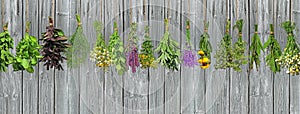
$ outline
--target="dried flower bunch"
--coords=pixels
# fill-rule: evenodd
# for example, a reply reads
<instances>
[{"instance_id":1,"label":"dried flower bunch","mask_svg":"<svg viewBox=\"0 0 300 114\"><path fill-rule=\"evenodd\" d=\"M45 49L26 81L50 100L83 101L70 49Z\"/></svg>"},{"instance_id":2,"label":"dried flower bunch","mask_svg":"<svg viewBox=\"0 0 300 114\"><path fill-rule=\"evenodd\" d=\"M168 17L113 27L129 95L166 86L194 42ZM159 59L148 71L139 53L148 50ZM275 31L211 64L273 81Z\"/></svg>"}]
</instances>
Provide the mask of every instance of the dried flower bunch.
<instances>
[{"instance_id":1,"label":"dried flower bunch","mask_svg":"<svg viewBox=\"0 0 300 114\"><path fill-rule=\"evenodd\" d=\"M96 22L95 21L94 26L96 30L98 35L97 34L97 39L96 44L92 51L91 50L90 59L94 62L96 62L96 66L101 67L99 68L104 68L105 71L107 71L109 66L112 64L111 54L109 53L111 53L108 49L108 48L105 43L104 38L101 31L102 31L102 24L100 22Z\"/></svg>"},{"instance_id":2,"label":"dried flower bunch","mask_svg":"<svg viewBox=\"0 0 300 114\"><path fill-rule=\"evenodd\" d=\"M50 16L49 18L49 26L46 27L46 32L42 33L42 37L44 38L40 39L43 42L42 47L41 54L43 57L40 61L40 62L44 62L44 66L47 66L47 70L49 70L49 68L55 68L53 69L63 70L63 68L61 64L65 60L67 60L68 59L60 54L67 51L65 50L71 46L67 43L64 43L67 41L67 37L65 36L63 31L54 27L53 19Z\"/></svg>"},{"instance_id":3,"label":"dried flower bunch","mask_svg":"<svg viewBox=\"0 0 300 114\"><path fill-rule=\"evenodd\" d=\"M158 60L158 62L169 69L173 71L178 71L179 69L180 60L180 56L179 43L172 39L168 29L169 27L168 19L165 19L165 23L166 29L165 33L163 37L155 51L158 52L159 56L157 60Z\"/></svg>"},{"instance_id":4,"label":"dried flower bunch","mask_svg":"<svg viewBox=\"0 0 300 114\"><path fill-rule=\"evenodd\" d=\"M27 72L32 73L34 72L33 66L34 66L38 63L38 59L42 58L44 57L40 56L39 50L41 47L38 43L38 41L36 37L29 35L29 30L30 22L27 22L26 25L26 31L25 36L18 44L16 48L16 54L15 61L13 64L14 71L26 70Z\"/></svg>"},{"instance_id":5,"label":"dried flower bunch","mask_svg":"<svg viewBox=\"0 0 300 114\"><path fill-rule=\"evenodd\" d=\"M204 26L204 33L200 36L200 40L199 44L200 50L199 49L198 53L200 56L200 57L198 61L199 62L201 66L199 66L203 69L206 69L210 67L210 63L212 48L211 43L209 41L209 36L208 31L209 23L206 23L205 21Z\"/></svg>"},{"instance_id":6,"label":"dried flower bunch","mask_svg":"<svg viewBox=\"0 0 300 114\"><path fill-rule=\"evenodd\" d=\"M263 48L260 38L258 34L258 26L256 23L255 28L255 32L253 38L252 36L252 40L250 48L251 55L250 58L250 70L254 69L253 68L253 64L255 64L256 66L257 71L260 65L260 61L259 57L260 59L261 50L263 50Z\"/></svg>"},{"instance_id":7,"label":"dried flower bunch","mask_svg":"<svg viewBox=\"0 0 300 114\"><path fill-rule=\"evenodd\" d=\"M14 56L11 54L10 49L13 49L13 40L10 35L8 29L8 23L6 23L3 27L3 32L0 33L0 72L6 72L7 70L8 65L13 63L14 61Z\"/></svg>"},{"instance_id":8,"label":"dried flower bunch","mask_svg":"<svg viewBox=\"0 0 300 114\"><path fill-rule=\"evenodd\" d=\"M234 70L239 72L243 70L239 67L242 66L240 65L247 64L247 56L246 58L245 53L246 47L245 46L246 44L244 40L243 42L242 31L243 25L244 23L242 19L241 20L237 20L234 26L232 26L238 30L238 40L234 45L234 53L233 60L234 58L233 63L234 61L235 65L233 68Z\"/></svg>"},{"instance_id":9,"label":"dried flower bunch","mask_svg":"<svg viewBox=\"0 0 300 114\"><path fill-rule=\"evenodd\" d=\"M129 36L128 39L128 43L126 47L125 52L127 57L126 58L126 62L127 66L131 68L133 74L134 72L135 74L137 67L139 67L140 63L139 64L138 50L137 43L138 39L137 34L137 23L131 23L130 28Z\"/></svg>"},{"instance_id":10,"label":"dried flower bunch","mask_svg":"<svg viewBox=\"0 0 300 114\"><path fill-rule=\"evenodd\" d=\"M190 40L190 22L189 19L186 23L186 45L185 49L183 53L183 62L184 66L193 67L199 64L197 62L197 57L196 53L193 52L192 47Z\"/></svg>"},{"instance_id":11,"label":"dried flower bunch","mask_svg":"<svg viewBox=\"0 0 300 114\"><path fill-rule=\"evenodd\" d=\"M274 29L273 24L270 24L270 34L268 40L264 43L263 47L264 49L268 49L269 53L266 57L266 60L267 64L274 73L279 72L280 70L280 64L274 60L278 59L281 55L281 49L279 44L277 40L275 39L274 34Z\"/></svg>"},{"instance_id":12,"label":"dried flower bunch","mask_svg":"<svg viewBox=\"0 0 300 114\"><path fill-rule=\"evenodd\" d=\"M287 69L286 72L287 73L293 75L299 75L299 73L300 67L299 69L300 63L300 53L299 46L296 41L293 31L294 31L296 27L295 23L294 23L290 21L286 21L281 24L281 27L286 31L288 35L287 38L287 42L286 46L282 55L277 59L276 60L281 66L282 67Z\"/></svg>"},{"instance_id":13,"label":"dried flower bunch","mask_svg":"<svg viewBox=\"0 0 300 114\"><path fill-rule=\"evenodd\" d=\"M148 68L157 66L154 64L156 63L155 60L153 49L154 46L153 46L149 33L149 26L146 26L145 29L145 36L144 34L145 39L143 43L142 44L141 54L140 52L139 56L139 60L142 68Z\"/></svg>"},{"instance_id":14,"label":"dried flower bunch","mask_svg":"<svg viewBox=\"0 0 300 114\"><path fill-rule=\"evenodd\" d=\"M122 42L118 33L117 23L115 21L114 24L114 32L110 37L109 45L108 47L108 51L111 52L111 58L113 62L113 64L117 65L116 66L116 69L119 75L123 75L126 70L126 65L125 67L126 60L124 54L123 42Z\"/></svg>"},{"instance_id":15,"label":"dried flower bunch","mask_svg":"<svg viewBox=\"0 0 300 114\"><path fill-rule=\"evenodd\" d=\"M84 63L87 59L87 58L89 51L89 47L90 49L89 43L87 39L87 38L83 32L83 29L82 29L80 16L77 13L76 17L77 21L77 28L75 32L71 37L69 41L69 43L73 46L69 48L66 54L68 59L67 63L69 67L74 68L79 67L81 63Z\"/></svg>"}]
</instances>

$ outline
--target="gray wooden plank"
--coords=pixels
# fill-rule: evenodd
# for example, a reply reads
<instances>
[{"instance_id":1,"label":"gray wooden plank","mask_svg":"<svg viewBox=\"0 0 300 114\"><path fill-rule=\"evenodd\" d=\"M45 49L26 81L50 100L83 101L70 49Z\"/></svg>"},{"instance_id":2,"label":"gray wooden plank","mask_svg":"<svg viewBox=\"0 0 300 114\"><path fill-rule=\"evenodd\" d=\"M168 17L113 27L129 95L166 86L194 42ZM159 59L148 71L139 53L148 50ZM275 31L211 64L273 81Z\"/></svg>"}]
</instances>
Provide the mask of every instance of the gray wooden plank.
<instances>
[{"instance_id":1,"label":"gray wooden plank","mask_svg":"<svg viewBox=\"0 0 300 114\"><path fill-rule=\"evenodd\" d=\"M290 110L289 103L289 94L289 75L286 74L284 69L281 69L281 72L275 74L274 79L274 102L273 100L274 108L274 113L277 114L288 114ZM286 1L279 0L275 0L274 3L274 25L275 37L278 41L281 47L281 49L282 51L286 44L286 38L287 34L285 33L284 29L281 28L280 24L285 21L290 19L290 0L284 0Z\"/></svg>"},{"instance_id":2,"label":"gray wooden plank","mask_svg":"<svg viewBox=\"0 0 300 114\"><path fill-rule=\"evenodd\" d=\"M88 60L88 61L82 64L80 68L79 84L80 100L80 113L102 113L103 111L103 86L104 76L102 71L98 70L99 68L96 67L94 62ZM100 5L100 1L94 0L90 1L81 1L80 6L80 15L81 15L83 31L88 39L89 44L96 42L97 36L93 25L96 20L99 21L100 19L100 7L97 7ZM94 45L91 45L90 48L92 50Z\"/></svg>"},{"instance_id":3,"label":"gray wooden plank","mask_svg":"<svg viewBox=\"0 0 300 114\"><path fill-rule=\"evenodd\" d=\"M204 70L203 70L199 67L195 67L194 75L197 77L196 80L196 87L195 92L196 90L195 107L196 113L206 113L206 80L205 82L206 77L204 74ZM203 7L206 6L205 0L195 0L196 8L195 14L196 16L194 28L195 28L195 35L194 42L195 50L198 51L199 51L199 45L200 37L203 32L204 26L203 22L204 20L204 16L203 16L206 11L206 8Z\"/></svg>"},{"instance_id":4,"label":"gray wooden plank","mask_svg":"<svg viewBox=\"0 0 300 114\"><path fill-rule=\"evenodd\" d=\"M149 72L149 76L150 80L149 85L149 109L149 114L159 114L164 113L164 101L165 103L164 96L164 89L165 91L164 84L165 79L164 76L164 69L165 68L160 65L155 69L150 69ZM164 33L164 21L163 23L165 11L164 10L164 1L160 0L149 0L149 6L150 4L149 12L150 36L152 39L154 47L156 48L158 44ZM157 53L155 53L155 57L158 57Z\"/></svg>"},{"instance_id":5,"label":"gray wooden plank","mask_svg":"<svg viewBox=\"0 0 300 114\"><path fill-rule=\"evenodd\" d=\"M148 109L148 70L146 69L137 68L137 72L132 74L132 70L129 68L127 72L125 73L124 78L124 95L123 100L124 98L124 113L129 114L143 114L147 113ZM144 17L143 12L142 14L144 1L138 0L133 0L128 2L131 4L126 4L130 6L124 6L124 8L128 9L132 8L131 11L132 13L130 22L134 22L138 24L137 27L137 35L140 40L142 40L144 31L144 24L148 24L142 22ZM128 40L128 34L130 27L126 27L125 29L124 27L124 34L125 48L126 48Z\"/></svg>"},{"instance_id":6,"label":"gray wooden plank","mask_svg":"<svg viewBox=\"0 0 300 114\"><path fill-rule=\"evenodd\" d=\"M227 5L222 5L227 3L225 2L227 1L220 0L217 0L213 1L207 1L207 21L208 21L210 25L208 30L210 37L210 41L213 46L213 50L211 54L211 67L205 70L205 75L207 84L206 89L206 111L208 114L221 113L225 114L229 113L229 103L228 105L229 96L228 98L229 92L229 81L227 77L229 75L227 71L222 69L216 70L213 65L214 65L216 60L215 60L214 56L216 52L217 48L216 44L218 44L221 40L222 39L225 32L226 18L226 11Z\"/></svg>"},{"instance_id":7,"label":"gray wooden plank","mask_svg":"<svg viewBox=\"0 0 300 114\"><path fill-rule=\"evenodd\" d=\"M35 73L31 73L23 72L23 112L21 113L28 114L37 114L38 112L38 90L39 92L38 83L39 73L38 64L35 68L34 66ZM26 21L31 21L31 25L30 27L29 34L34 36L38 39L40 35L38 32L39 26L39 6L38 1L34 0L27 0L29 1L24 1L22 5L23 5L23 23L26 23Z\"/></svg>"},{"instance_id":8,"label":"gray wooden plank","mask_svg":"<svg viewBox=\"0 0 300 114\"><path fill-rule=\"evenodd\" d=\"M38 104L38 113L44 113L53 114L54 112L54 71L53 69L47 70L43 63L39 63L39 80L38 78L39 83L38 87L39 91ZM46 31L46 26L49 26L48 16L50 16L54 19L54 23L55 23L55 19L52 14L54 13L52 7L52 0L45 0L39 2L39 28L38 35L41 35L41 33Z\"/></svg>"},{"instance_id":9,"label":"gray wooden plank","mask_svg":"<svg viewBox=\"0 0 300 114\"><path fill-rule=\"evenodd\" d=\"M230 100L230 113L247 113L249 109L248 96L248 85L249 83L247 69L248 69L248 65L242 65L242 72L238 72L231 70L230 73ZM248 11L249 10L248 5L248 1L240 0L231 0L230 2L231 6L230 10L231 18L232 25L234 25L236 20L241 19L245 20L244 21L243 32L243 39L246 43L246 49L248 50L249 45L248 44L249 36L249 32L248 28L249 24ZM235 43L237 40L237 34L238 34L236 29L235 29L231 31L233 40ZM245 55L248 56L248 51L245 51Z\"/></svg>"},{"instance_id":10,"label":"gray wooden plank","mask_svg":"<svg viewBox=\"0 0 300 114\"><path fill-rule=\"evenodd\" d=\"M267 54L262 52L260 57L261 59L260 67L258 68L254 65L252 71L251 69L249 77L250 81L250 93L248 93L250 97L249 101L250 109L250 113L262 113L260 114L269 113L273 113L273 108L274 107L269 104L273 104L273 76L271 71L270 71L268 66L266 66L265 58ZM269 12L273 5L272 1L259 0L255 0L257 1L250 2L250 11L251 13L249 19L250 17L250 42L251 42L254 32L254 24L258 24L259 37L260 37L262 42L268 41L267 40L269 36L269 24L274 22L272 21L273 17L272 13L274 12Z\"/></svg>"},{"instance_id":11,"label":"gray wooden plank","mask_svg":"<svg viewBox=\"0 0 300 114\"><path fill-rule=\"evenodd\" d=\"M295 76L290 77L290 109L290 113L295 114L300 113L300 86L299 81L300 83L300 79L299 75ZM300 6L298 5L296 5L300 3L300 1L298 0L295 0L291 1L291 14L289 15L293 16L291 18L292 21L295 21L297 29L297 32L298 32L300 27L300 23L298 21L300 18ZM299 42L299 34L300 33L296 33L296 41Z\"/></svg>"},{"instance_id":12,"label":"gray wooden plank","mask_svg":"<svg viewBox=\"0 0 300 114\"><path fill-rule=\"evenodd\" d=\"M123 80L124 76L119 76L116 70L115 71L115 66L112 66L109 72L105 73L105 108L104 113L123 113L124 109L123 104L123 90L124 92ZM105 33L104 31L106 42L109 42L109 37L113 32L113 25L115 21L116 23L117 21L119 34L121 38L122 41L123 39L123 32L124 28L122 22L122 17L124 12L125 14L126 9L124 9L123 5L125 1L118 0L115 0L111 1L105 1L105 13L104 17L105 27Z\"/></svg>"}]
</instances>

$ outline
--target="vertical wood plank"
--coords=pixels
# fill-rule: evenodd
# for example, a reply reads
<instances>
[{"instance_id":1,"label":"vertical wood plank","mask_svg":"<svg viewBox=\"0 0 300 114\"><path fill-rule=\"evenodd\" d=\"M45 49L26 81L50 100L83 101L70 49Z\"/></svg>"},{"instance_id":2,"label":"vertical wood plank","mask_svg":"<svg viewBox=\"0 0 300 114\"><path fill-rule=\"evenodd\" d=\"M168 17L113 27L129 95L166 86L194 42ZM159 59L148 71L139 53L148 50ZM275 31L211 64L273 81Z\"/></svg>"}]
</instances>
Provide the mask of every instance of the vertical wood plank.
<instances>
[{"instance_id":1,"label":"vertical wood plank","mask_svg":"<svg viewBox=\"0 0 300 114\"><path fill-rule=\"evenodd\" d=\"M149 76L150 80L149 89L149 114L153 114L164 113L164 101L165 103L164 94L164 89L165 91L164 84L164 73L165 71L163 66L159 65L158 68L149 70ZM163 23L165 11L164 10L164 1L162 0L149 0L149 4L150 6L149 11L150 31L150 36L153 40L154 47L158 47L157 46L164 33L164 21ZM157 53L155 53L155 57L157 58Z\"/></svg>"},{"instance_id":2,"label":"vertical wood plank","mask_svg":"<svg viewBox=\"0 0 300 114\"><path fill-rule=\"evenodd\" d=\"M206 82L207 82L206 91L206 111L208 114L213 113L211 114L218 113L222 113L226 114L229 113L229 106L228 101L229 99L228 94L229 85L227 76L229 75L227 71L222 69L216 70L213 65L214 65L216 60L214 56L217 50L217 45L221 40L222 39L225 32L226 18L226 5L226 1L220 0L217 0L213 1L207 1L207 12L206 10L207 21L210 25L208 30L210 37L210 41L213 46L213 50L211 54L211 67L205 70Z\"/></svg>"},{"instance_id":3,"label":"vertical wood plank","mask_svg":"<svg viewBox=\"0 0 300 114\"><path fill-rule=\"evenodd\" d=\"M23 73L23 113L26 114L37 114L38 112L38 90L39 92L38 84L39 72L38 65L34 68L35 72L31 74L26 72L25 70ZM30 30L29 34L36 37L37 39L40 37L39 30L39 5L37 0L29 0L23 2L23 23L26 23L26 21L30 21L31 23Z\"/></svg>"},{"instance_id":4,"label":"vertical wood plank","mask_svg":"<svg viewBox=\"0 0 300 114\"><path fill-rule=\"evenodd\" d=\"M124 113L127 114L146 114L148 109L148 70L146 69L137 68L137 72L136 73L132 73L132 69L130 67L126 73L125 72L124 79ZM144 1L140 0L132 0L130 1L129 2L129 6L125 6L126 9L131 9L131 16L130 13L131 19L130 23L131 22L137 23L137 36L139 39L139 41L141 41L143 37L144 29L144 24L146 24L142 22L144 17L143 12L143 8ZM124 29L124 36L125 48L127 48L128 38L130 30L130 26L126 26Z\"/></svg>"},{"instance_id":5,"label":"vertical wood plank","mask_svg":"<svg viewBox=\"0 0 300 114\"><path fill-rule=\"evenodd\" d=\"M250 104L249 102L250 108L250 113L273 113L273 105L269 105L273 103L273 76L267 65L266 67L266 63L264 58L266 57L266 53L261 53L260 59L261 59L260 67L256 68L255 64L254 64L249 76L250 80L250 93L248 93L250 97ZM250 2L250 36L251 36L249 40L252 41L251 37L252 38L255 31L254 30L254 24L258 24L259 37L263 43L267 41L269 36L269 23L273 23L272 12L268 12L272 9L273 2L271 1L261 0L258 0Z\"/></svg>"},{"instance_id":6,"label":"vertical wood plank","mask_svg":"<svg viewBox=\"0 0 300 114\"><path fill-rule=\"evenodd\" d=\"M43 113L54 114L54 77L55 77L53 69L47 70L43 63L40 63L39 66L39 93L38 97L39 99L38 108L38 113ZM49 26L48 17L49 16L51 16L54 20L54 25L56 21L52 14L54 13L53 10L54 7L52 6L53 0L45 0L39 2L39 28L38 35L41 36L41 33L46 31L46 26Z\"/></svg>"},{"instance_id":7,"label":"vertical wood plank","mask_svg":"<svg viewBox=\"0 0 300 114\"><path fill-rule=\"evenodd\" d=\"M289 75L286 74L284 69L281 69L281 72L275 74L274 79L274 102L273 100L274 106L274 113L277 114L288 114L290 110L289 103L290 103L289 100L289 83L290 85L289 79ZM275 37L278 41L281 47L282 52L286 44L286 39L287 35L285 31L281 27L280 25L281 23L290 19L290 0L275 0L274 3L274 25Z\"/></svg>"},{"instance_id":8,"label":"vertical wood plank","mask_svg":"<svg viewBox=\"0 0 300 114\"><path fill-rule=\"evenodd\" d=\"M300 113L300 86L299 81L300 83L300 79L299 75L295 76L291 76L290 79L290 109L290 113L295 114ZM299 4L300 2L299 0L293 0L292 2L291 0L291 5L292 5L290 9L291 9L291 13L290 15L292 16L291 19L293 21L296 23L296 31L297 29L296 36L296 41L299 42L299 31L300 25L299 21L300 17L300 6L295 4Z\"/></svg>"},{"instance_id":9,"label":"vertical wood plank","mask_svg":"<svg viewBox=\"0 0 300 114\"><path fill-rule=\"evenodd\" d=\"M115 66L111 66L109 73L105 73L105 108L104 113L123 113L123 90L123 80L124 76L119 76L116 70L115 71ZM104 18L105 16L105 22L104 26L105 32L104 31L105 37L107 42L109 42L109 38L110 36L113 32L113 26L114 22L117 22L118 26L119 34L121 38L122 41L123 39L123 33L124 28L123 21L125 21L125 17L122 20L122 16L126 16L124 15L125 11L128 11L124 8L126 2L121 0L114 0L110 1L106 0L105 3L105 13Z\"/></svg>"},{"instance_id":10,"label":"vertical wood plank","mask_svg":"<svg viewBox=\"0 0 300 114\"><path fill-rule=\"evenodd\" d=\"M248 113L249 109L248 94L248 85L249 83L247 69L248 69L248 65L242 65L242 70L241 72L237 72L233 70L230 71L231 76L230 79L230 113ZM240 19L244 19L243 32L243 39L246 43L246 49L245 53L247 57L248 56L248 52L249 42L248 43L249 37L249 28L248 30L249 25L248 10L249 10L248 5L248 1L242 0L232 0L230 1L231 5L231 21L233 26L237 20ZM237 40L237 34L238 34L236 29L234 29L230 32L232 32L232 37L234 42L238 41Z\"/></svg>"}]
</instances>

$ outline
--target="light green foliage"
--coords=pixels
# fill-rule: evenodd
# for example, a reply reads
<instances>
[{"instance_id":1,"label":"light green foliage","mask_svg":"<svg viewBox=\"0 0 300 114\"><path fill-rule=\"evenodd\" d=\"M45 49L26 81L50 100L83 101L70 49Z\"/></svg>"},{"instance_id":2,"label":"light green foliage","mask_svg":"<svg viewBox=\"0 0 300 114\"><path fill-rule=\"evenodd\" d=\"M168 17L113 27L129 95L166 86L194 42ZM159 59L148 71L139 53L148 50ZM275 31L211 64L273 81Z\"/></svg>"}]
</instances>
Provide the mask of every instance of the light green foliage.
<instances>
[{"instance_id":1,"label":"light green foliage","mask_svg":"<svg viewBox=\"0 0 300 114\"><path fill-rule=\"evenodd\" d=\"M209 35L207 29L208 31L209 23L205 23L204 33L200 36L200 40L199 44L200 50L201 50L206 54L203 56L209 57L207 58L211 59L211 55L212 49L211 43L209 41Z\"/></svg>"},{"instance_id":2,"label":"light green foliage","mask_svg":"<svg viewBox=\"0 0 300 114\"><path fill-rule=\"evenodd\" d=\"M0 34L0 72L6 72L7 70L8 65L13 63L14 59L14 56L11 54L10 49L12 49L14 44L13 43L13 39L11 38L7 27L8 27L8 23L7 23L3 26L3 30L5 30L1 33Z\"/></svg>"},{"instance_id":3,"label":"light green foliage","mask_svg":"<svg viewBox=\"0 0 300 114\"><path fill-rule=\"evenodd\" d=\"M252 36L252 40L250 48L251 55L250 58L250 70L253 69L253 65L255 62L257 70L259 69L260 62L260 58L261 50L263 50L263 48L260 38L258 34L258 26L256 23L255 28L255 32L253 38Z\"/></svg>"}]
</instances>

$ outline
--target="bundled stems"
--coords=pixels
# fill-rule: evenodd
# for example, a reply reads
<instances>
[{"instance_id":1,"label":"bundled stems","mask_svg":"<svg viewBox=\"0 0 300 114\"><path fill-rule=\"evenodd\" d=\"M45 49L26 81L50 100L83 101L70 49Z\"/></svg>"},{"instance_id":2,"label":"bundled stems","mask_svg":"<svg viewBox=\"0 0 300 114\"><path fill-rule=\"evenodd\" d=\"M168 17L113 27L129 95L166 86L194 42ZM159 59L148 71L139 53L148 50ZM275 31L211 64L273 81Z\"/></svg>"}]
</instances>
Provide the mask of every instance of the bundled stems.
<instances>
[{"instance_id":1,"label":"bundled stems","mask_svg":"<svg viewBox=\"0 0 300 114\"><path fill-rule=\"evenodd\" d=\"M146 26L145 29L145 36L144 34L145 40L142 44L142 49L140 54L139 55L139 60L142 66L140 67L145 68L150 68L150 67L154 68L156 65L153 49L154 46L153 46L149 33L149 26Z\"/></svg>"},{"instance_id":2,"label":"bundled stems","mask_svg":"<svg viewBox=\"0 0 300 114\"><path fill-rule=\"evenodd\" d=\"M126 52L125 50L127 57L126 56L127 61L126 59L127 66L131 68L133 74L134 73L136 72L136 68L139 67L140 64L138 58L138 52L137 43L138 39L137 34L137 24L135 23L131 23L130 27L130 31L128 40L128 44L126 48Z\"/></svg>"},{"instance_id":3,"label":"bundled stems","mask_svg":"<svg viewBox=\"0 0 300 114\"><path fill-rule=\"evenodd\" d=\"M250 70L254 69L253 68L253 64L257 65L256 66L257 72L258 70L260 65L260 61L259 57L260 59L261 50L263 50L263 48L260 38L258 34L258 26L256 23L255 28L255 32L252 38L252 40L250 48L251 55L250 58Z\"/></svg>"},{"instance_id":4,"label":"bundled stems","mask_svg":"<svg viewBox=\"0 0 300 114\"><path fill-rule=\"evenodd\" d=\"M243 25L244 23L242 19L241 20L237 20L234 26L232 26L238 30L238 40L234 45L234 57L233 55L234 60L233 62L237 65L233 67L234 70L239 72L243 70L239 67L242 65L247 63L247 57L243 54L245 54L246 46L245 48L246 43L243 40L242 35L242 31Z\"/></svg>"},{"instance_id":5,"label":"bundled stems","mask_svg":"<svg viewBox=\"0 0 300 114\"><path fill-rule=\"evenodd\" d=\"M278 59L281 55L281 50L280 46L278 42L275 38L274 33L274 29L273 24L270 24L270 34L268 40L264 43L263 47L264 49L268 49L269 53L266 57L266 61L268 66L270 67L271 71L275 73L280 71L280 64L274 60Z\"/></svg>"},{"instance_id":6,"label":"bundled stems","mask_svg":"<svg viewBox=\"0 0 300 114\"><path fill-rule=\"evenodd\" d=\"M211 45L209 41L209 36L208 31L209 23L204 22L204 33L200 36L200 40L199 44L200 50L198 52L199 56L200 54L200 59L197 61L199 62L201 66L199 66L203 69L205 69L209 68L210 64L211 55L212 49Z\"/></svg>"},{"instance_id":7,"label":"bundled stems","mask_svg":"<svg viewBox=\"0 0 300 114\"><path fill-rule=\"evenodd\" d=\"M186 45L185 49L183 53L183 64L186 66L191 67L195 67L193 66L198 65L197 62L197 57L196 53L193 52L192 47L190 40L190 21L188 21L190 20L186 21Z\"/></svg>"},{"instance_id":8,"label":"bundled stems","mask_svg":"<svg viewBox=\"0 0 300 114\"><path fill-rule=\"evenodd\" d=\"M8 23L6 23L3 27L3 32L0 33L0 72L6 72L7 70L8 65L12 64L14 61L14 57L10 51L10 49L13 49L13 40L10 35L8 29Z\"/></svg>"}]
</instances>

